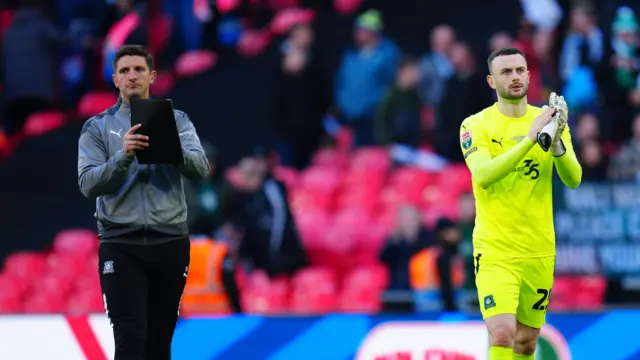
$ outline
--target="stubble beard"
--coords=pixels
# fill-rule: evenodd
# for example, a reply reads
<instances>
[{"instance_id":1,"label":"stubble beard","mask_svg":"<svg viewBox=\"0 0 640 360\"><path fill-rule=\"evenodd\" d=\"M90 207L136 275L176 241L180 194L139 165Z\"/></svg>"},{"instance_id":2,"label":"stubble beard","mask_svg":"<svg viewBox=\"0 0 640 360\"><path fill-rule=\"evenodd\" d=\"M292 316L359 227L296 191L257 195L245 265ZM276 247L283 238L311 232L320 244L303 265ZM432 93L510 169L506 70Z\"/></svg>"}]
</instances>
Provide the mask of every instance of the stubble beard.
<instances>
[{"instance_id":1,"label":"stubble beard","mask_svg":"<svg viewBox=\"0 0 640 360\"><path fill-rule=\"evenodd\" d=\"M500 90L499 93L500 97L506 100L515 101L520 100L527 96L528 90L528 85L523 87L524 88L521 94L517 95L512 95L511 92L508 87L505 88Z\"/></svg>"}]
</instances>

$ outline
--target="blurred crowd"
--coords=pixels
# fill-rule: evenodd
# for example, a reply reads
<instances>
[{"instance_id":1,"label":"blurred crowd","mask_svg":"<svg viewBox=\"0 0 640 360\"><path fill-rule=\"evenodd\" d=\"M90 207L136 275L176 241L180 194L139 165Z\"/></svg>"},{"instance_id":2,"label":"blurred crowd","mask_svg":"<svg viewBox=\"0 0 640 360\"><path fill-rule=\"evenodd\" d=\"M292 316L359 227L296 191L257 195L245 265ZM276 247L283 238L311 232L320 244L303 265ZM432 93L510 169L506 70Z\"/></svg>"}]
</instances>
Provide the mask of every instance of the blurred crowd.
<instances>
[{"instance_id":1,"label":"blurred crowd","mask_svg":"<svg viewBox=\"0 0 640 360\"><path fill-rule=\"evenodd\" d=\"M390 35L382 12L362 6L353 23L353 47L343 52L337 70L327 67L322 50L316 46L314 24L307 18L290 24L280 45L276 85L271 93L270 121L277 136L276 156L259 148L226 173L216 169L207 180L191 184L189 194L191 232L226 241L233 256L233 266L264 270L270 277L289 276L309 264L287 193L286 179L277 173L277 166L303 170L309 166L315 153L327 144L357 149L378 146L388 149L393 166L411 165L424 170L439 171L449 164L463 162L458 140L461 121L495 102L495 96L486 83L486 57L491 51L512 45L526 53L530 74L528 101L534 105L546 104L550 91L562 93L570 106L572 136L583 168L585 181L640 179L640 29L638 4L632 3L611 9L607 2L580 0L559 3L554 0L522 0L520 27L516 34L500 30L488 38L482 50L460 38L453 27L443 23L434 27L428 37L428 49L420 54L406 54ZM213 8L207 1L59 0L57 6L35 0L19 0L0 9L0 25L2 33L1 76L4 133L17 132L31 113L51 108L71 108L86 91L109 88L110 55L121 45L131 43L148 45L161 64L170 64L183 51L203 48L221 50L240 22L256 28L269 22L274 12L264 11L267 1L219 1L230 11ZM473 293L471 246L474 211L473 196L465 193L459 200L457 219L441 218L433 224L425 224L417 209L409 205L399 207L395 229L388 236L377 257L389 272L389 290L412 289L411 260L425 249L437 249L437 265L444 309L457 309L453 288L460 285L454 275L458 257L464 258L465 288ZM173 24L169 40L159 44L148 26L169 15ZM207 152L216 165L218 149L208 145ZM318 2L304 2L300 5L320 6Z\"/></svg>"}]
</instances>

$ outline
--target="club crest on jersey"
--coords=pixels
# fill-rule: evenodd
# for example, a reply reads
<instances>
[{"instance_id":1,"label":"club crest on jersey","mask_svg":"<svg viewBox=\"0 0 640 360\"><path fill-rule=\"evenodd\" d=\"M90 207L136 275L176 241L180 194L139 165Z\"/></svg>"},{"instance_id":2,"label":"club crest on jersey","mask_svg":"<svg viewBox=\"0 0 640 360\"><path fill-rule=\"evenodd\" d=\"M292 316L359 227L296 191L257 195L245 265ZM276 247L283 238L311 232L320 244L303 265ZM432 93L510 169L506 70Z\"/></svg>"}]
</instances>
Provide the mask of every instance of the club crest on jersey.
<instances>
[{"instance_id":1,"label":"club crest on jersey","mask_svg":"<svg viewBox=\"0 0 640 360\"><path fill-rule=\"evenodd\" d=\"M472 135L471 130L465 130L461 135L461 141L463 149L466 150L470 149L472 145Z\"/></svg>"},{"instance_id":2,"label":"club crest on jersey","mask_svg":"<svg viewBox=\"0 0 640 360\"><path fill-rule=\"evenodd\" d=\"M487 310L487 309L495 307L496 305L493 295L486 295L483 302L484 306L484 309Z\"/></svg>"}]
</instances>

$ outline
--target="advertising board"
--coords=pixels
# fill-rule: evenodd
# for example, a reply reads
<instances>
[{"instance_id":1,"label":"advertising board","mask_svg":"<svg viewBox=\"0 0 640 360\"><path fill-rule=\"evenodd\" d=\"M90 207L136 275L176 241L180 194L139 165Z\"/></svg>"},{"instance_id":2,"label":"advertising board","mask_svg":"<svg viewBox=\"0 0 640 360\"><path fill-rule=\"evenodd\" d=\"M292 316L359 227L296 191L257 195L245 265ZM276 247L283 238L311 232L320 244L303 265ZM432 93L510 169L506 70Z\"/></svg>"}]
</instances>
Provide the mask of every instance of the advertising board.
<instances>
[{"instance_id":1,"label":"advertising board","mask_svg":"<svg viewBox=\"0 0 640 360\"><path fill-rule=\"evenodd\" d=\"M238 316L219 318L193 318L180 321L174 337L172 360L245 359L296 360L487 360L488 347L486 330L478 317L462 315L379 316L335 314L317 317L278 317ZM58 359L71 360L100 360L113 359L114 349L111 328L105 316L100 314L82 317L66 317L61 315L39 316L0 316L0 360ZM596 359L619 360L640 360L640 343L634 330L636 324L640 323L640 311L625 310L602 313L568 314L549 314L549 324L543 328L535 360L585 360Z\"/></svg>"}]
</instances>

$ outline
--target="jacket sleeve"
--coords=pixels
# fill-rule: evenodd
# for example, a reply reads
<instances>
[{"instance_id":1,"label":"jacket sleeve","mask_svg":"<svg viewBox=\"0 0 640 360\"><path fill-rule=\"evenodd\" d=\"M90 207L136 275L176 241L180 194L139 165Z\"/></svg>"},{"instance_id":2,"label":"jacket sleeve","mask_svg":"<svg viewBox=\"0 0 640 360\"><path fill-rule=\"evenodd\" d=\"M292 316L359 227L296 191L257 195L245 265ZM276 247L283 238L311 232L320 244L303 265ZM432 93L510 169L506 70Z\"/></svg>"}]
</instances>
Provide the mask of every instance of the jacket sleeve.
<instances>
[{"instance_id":1,"label":"jacket sleeve","mask_svg":"<svg viewBox=\"0 0 640 360\"><path fill-rule=\"evenodd\" d=\"M186 178L196 180L205 178L210 173L210 164L197 134L194 126L190 119L184 112L178 111L176 115L176 118L178 130L185 160L184 164L178 166L179 170Z\"/></svg>"},{"instance_id":2,"label":"jacket sleeve","mask_svg":"<svg viewBox=\"0 0 640 360\"><path fill-rule=\"evenodd\" d=\"M109 158L106 148L94 119L90 119L84 125L79 139L78 154L78 182L80 190L85 197L90 198L95 198L107 194L117 192L124 183L129 167L134 160L127 157L122 149L118 150L113 156Z\"/></svg>"}]
</instances>

